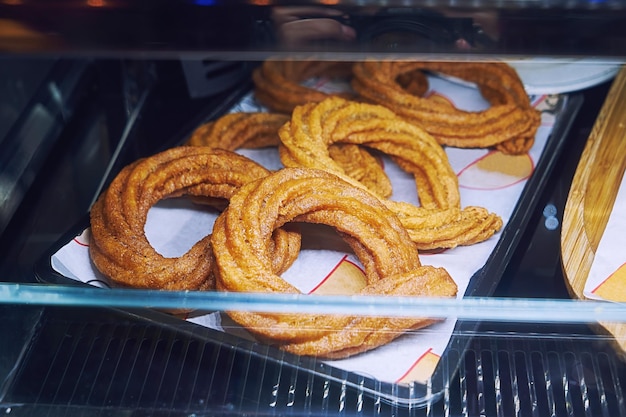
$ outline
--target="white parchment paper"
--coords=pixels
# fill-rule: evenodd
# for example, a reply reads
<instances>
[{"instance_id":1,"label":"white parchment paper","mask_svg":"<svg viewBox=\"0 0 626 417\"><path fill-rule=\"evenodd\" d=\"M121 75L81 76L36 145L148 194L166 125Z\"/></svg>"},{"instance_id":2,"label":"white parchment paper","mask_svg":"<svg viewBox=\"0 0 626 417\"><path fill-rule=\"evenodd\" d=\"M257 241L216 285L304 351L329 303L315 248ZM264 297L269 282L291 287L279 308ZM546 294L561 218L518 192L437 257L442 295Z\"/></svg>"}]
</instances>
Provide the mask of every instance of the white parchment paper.
<instances>
[{"instance_id":1,"label":"white parchment paper","mask_svg":"<svg viewBox=\"0 0 626 417\"><path fill-rule=\"evenodd\" d=\"M610 301L626 301L623 295L626 291L626 281L619 277L620 271L625 268L626 259L626 181L622 179L609 219L598 246L584 289L584 295L589 298Z\"/></svg>"}]
</instances>

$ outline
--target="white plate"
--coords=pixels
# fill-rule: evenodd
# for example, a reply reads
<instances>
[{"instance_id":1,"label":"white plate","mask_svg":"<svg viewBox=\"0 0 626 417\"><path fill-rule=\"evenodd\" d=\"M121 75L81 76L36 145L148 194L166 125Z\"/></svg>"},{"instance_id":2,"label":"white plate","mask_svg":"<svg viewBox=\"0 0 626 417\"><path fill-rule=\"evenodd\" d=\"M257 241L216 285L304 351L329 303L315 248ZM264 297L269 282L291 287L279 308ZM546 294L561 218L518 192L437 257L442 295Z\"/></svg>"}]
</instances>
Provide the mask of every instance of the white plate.
<instances>
[{"instance_id":1,"label":"white plate","mask_svg":"<svg viewBox=\"0 0 626 417\"><path fill-rule=\"evenodd\" d=\"M508 64L515 68L523 83L528 94L532 95L543 94L555 94L571 92L594 86L615 77L621 65L614 63L605 63L580 60L562 61L555 61L536 59L526 59L517 61L509 61Z\"/></svg>"}]
</instances>

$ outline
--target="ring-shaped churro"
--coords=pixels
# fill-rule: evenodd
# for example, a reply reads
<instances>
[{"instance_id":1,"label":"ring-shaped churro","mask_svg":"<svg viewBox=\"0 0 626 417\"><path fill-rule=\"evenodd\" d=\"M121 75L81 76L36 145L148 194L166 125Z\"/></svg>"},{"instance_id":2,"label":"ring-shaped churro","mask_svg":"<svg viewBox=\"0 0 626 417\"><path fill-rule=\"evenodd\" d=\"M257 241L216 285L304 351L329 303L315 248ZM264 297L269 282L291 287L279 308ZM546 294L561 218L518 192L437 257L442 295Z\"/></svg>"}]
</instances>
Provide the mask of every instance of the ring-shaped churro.
<instances>
[{"instance_id":1,"label":"ring-shaped churro","mask_svg":"<svg viewBox=\"0 0 626 417\"><path fill-rule=\"evenodd\" d=\"M216 219L212 239L217 269L216 289L223 291L275 293L299 293L296 288L281 278L272 263L271 239L274 231L291 222L306 222L332 226L350 246L363 264L368 284L359 295L430 296L448 297L456 294L457 286L444 269L421 265L417 251L397 217L374 195L360 187L355 186L326 171L302 168L285 168L257 181L244 185L231 199L230 206ZM396 338L406 331L429 325L434 320L423 318L384 318L380 317L228 312L231 317L260 338L271 342L292 353L335 358L348 356L375 348Z\"/></svg>"},{"instance_id":2,"label":"ring-shaped churro","mask_svg":"<svg viewBox=\"0 0 626 417\"><path fill-rule=\"evenodd\" d=\"M301 61L293 60L266 60L253 72L254 92L255 96L259 102L267 107L272 111L289 114L295 106L311 102L317 102L323 100L331 94L303 85L303 81L317 76L338 77L352 77L351 63L345 62L306 60ZM353 94L337 92L341 95L346 96Z\"/></svg>"},{"instance_id":3,"label":"ring-shaped churro","mask_svg":"<svg viewBox=\"0 0 626 417\"><path fill-rule=\"evenodd\" d=\"M476 243L487 239L503 226L500 217L480 207L461 208L457 177L450 165L445 152L435 139L422 129L398 116L383 106L349 101L338 97L330 97L319 103L313 103L297 107L292 114L292 119L279 130L281 144L279 149L282 163L288 167L304 167L322 169L333 173L356 186L366 187L346 174L341 167L330 157L328 146L338 143L349 143L376 149L392 157L400 167L415 177L420 206L381 198L384 204L392 210L400 219L419 249L448 248Z\"/></svg>"},{"instance_id":4,"label":"ring-shaped churro","mask_svg":"<svg viewBox=\"0 0 626 417\"><path fill-rule=\"evenodd\" d=\"M397 114L422 127L444 145L463 148L486 147L495 147L505 153L518 154L527 152L534 142L536 131L541 121L539 112L531 106L523 85L514 69L505 63L451 62L369 61L356 63L353 67L354 75L351 86L361 97L370 102L386 106ZM422 93L428 90L427 85L416 88L415 84L427 83L427 78L422 75L416 76L421 71L430 71L458 78L476 84L484 98L490 103L490 107L482 111L464 111L433 97L424 97ZM413 85L410 89L406 85Z\"/></svg>"},{"instance_id":5,"label":"ring-shaped churro","mask_svg":"<svg viewBox=\"0 0 626 417\"><path fill-rule=\"evenodd\" d=\"M130 164L119 173L93 206L90 215L91 224L90 255L97 269L110 279L114 285L135 288L177 290L203 290L214 288L213 262L210 244L210 231L187 252L180 257L172 258L159 254L147 239L144 229L149 209L161 199L183 196L210 197L228 201L234 192L244 184L268 175L269 171L247 158L228 151L199 147L184 146L173 148ZM274 234L272 242L274 268L284 270L296 259L299 252L300 234L280 229Z\"/></svg>"},{"instance_id":6,"label":"ring-shaped churro","mask_svg":"<svg viewBox=\"0 0 626 417\"><path fill-rule=\"evenodd\" d=\"M191 146L205 146L233 151L242 148L257 148L277 146L280 141L277 133L280 127L290 119L288 115L277 113L255 112L237 112L224 115L215 120L203 124L195 129L186 143Z\"/></svg>"},{"instance_id":7,"label":"ring-shaped churro","mask_svg":"<svg viewBox=\"0 0 626 417\"><path fill-rule=\"evenodd\" d=\"M277 146L281 143L277 132L284 124L290 120L289 116L277 113L251 112L238 112L225 115L213 121L208 122L195 129L186 144L193 146L205 146L235 151L241 148L256 148ZM364 184L371 190L384 197L389 197L392 193L391 182L377 159L365 148L350 144L330 145L329 151L332 157L342 168L347 175Z\"/></svg>"}]
</instances>

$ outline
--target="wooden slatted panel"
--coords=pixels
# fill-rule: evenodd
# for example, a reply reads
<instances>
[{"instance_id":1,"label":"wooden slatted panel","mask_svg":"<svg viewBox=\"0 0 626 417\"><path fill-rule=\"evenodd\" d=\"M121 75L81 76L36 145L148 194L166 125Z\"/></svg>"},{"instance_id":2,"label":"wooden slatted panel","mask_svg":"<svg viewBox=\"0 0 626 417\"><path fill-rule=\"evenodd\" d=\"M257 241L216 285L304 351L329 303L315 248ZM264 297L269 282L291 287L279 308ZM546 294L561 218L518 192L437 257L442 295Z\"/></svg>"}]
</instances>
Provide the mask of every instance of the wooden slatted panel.
<instances>
[{"instance_id":1,"label":"wooden slatted panel","mask_svg":"<svg viewBox=\"0 0 626 417\"><path fill-rule=\"evenodd\" d=\"M568 197L564 213L561 241L562 262L568 288L574 298L585 299L583 291L599 243L608 221L626 165L626 66L616 76L591 133L577 168ZM601 323L602 327L612 334L616 340L617 347L622 353L626 352L626 323Z\"/></svg>"}]
</instances>

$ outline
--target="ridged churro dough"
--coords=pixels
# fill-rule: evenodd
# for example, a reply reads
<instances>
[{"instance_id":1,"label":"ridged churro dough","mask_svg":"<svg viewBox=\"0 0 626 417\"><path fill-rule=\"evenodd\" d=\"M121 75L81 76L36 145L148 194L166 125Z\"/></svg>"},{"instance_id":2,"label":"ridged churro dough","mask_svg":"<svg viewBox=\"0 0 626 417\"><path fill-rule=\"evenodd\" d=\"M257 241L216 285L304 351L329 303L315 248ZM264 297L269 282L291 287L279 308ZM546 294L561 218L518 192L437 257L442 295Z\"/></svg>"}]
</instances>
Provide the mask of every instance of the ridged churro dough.
<instances>
[{"instance_id":1,"label":"ridged churro dough","mask_svg":"<svg viewBox=\"0 0 626 417\"><path fill-rule=\"evenodd\" d=\"M175 290L204 290L214 288L213 259L210 240L211 230L186 253L176 258L165 257L157 252L146 237L144 229L149 209L161 199L183 196L203 197L228 201L235 191L244 184L268 175L269 171L251 160L232 152L202 147L183 146L170 149L135 162L124 168L95 203L90 213L91 235L89 248L92 261L98 270L108 277L114 285L137 288ZM272 238L273 264L278 271L288 268L299 253L300 237L298 233L278 229Z\"/></svg>"},{"instance_id":2,"label":"ridged churro dough","mask_svg":"<svg viewBox=\"0 0 626 417\"><path fill-rule=\"evenodd\" d=\"M527 152L534 142L535 135L541 121L539 112L530 105L529 98L519 77L514 69L505 63L491 62L465 62L365 61L354 64L353 71L352 87L364 99L370 102L386 106L400 116L422 127L444 145L463 148L488 147L495 147L505 153L516 154ZM428 89L427 78L422 75L426 71L437 72L476 84L482 95L491 104L488 109L481 111L467 111L456 108L449 103L434 96L430 97L422 96Z\"/></svg>"},{"instance_id":3,"label":"ridged churro dough","mask_svg":"<svg viewBox=\"0 0 626 417\"><path fill-rule=\"evenodd\" d=\"M345 97L354 96L351 92L326 93L316 88L303 85L304 81L313 77L326 76L331 78L344 77L349 80L352 76L352 64L348 62L315 60L270 60L265 61L253 72L254 92L256 99L272 111L289 114L295 106L311 102L318 102L331 95L341 95Z\"/></svg>"},{"instance_id":4,"label":"ridged churro dough","mask_svg":"<svg viewBox=\"0 0 626 417\"><path fill-rule=\"evenodd\" d=\"M375 196L361 187L357 187L326 171L303 168L285 168L259 180L245 185L231 198L230 206L216 219L212 239L217 268L216 289L223 291L278 293L298 293L297 289L283 279L273 265L272 236L275 230L291 222L306 222L332 226L350 246L363 265L367 279L367 285L359 295L422 296L450 297L456 294L458 288L445 269L421 265L417 249L397 217ZM333 358L345 357L369 350L393 340L408 330L422 327L432 323L432 318L386 318L380 317L297 314L269 314L230 311L231 318L262 339L292 353Z\"/></svg>"},{"instance_id":5,"label":"ridged churro dough","mask_svg":"<svg viewBox=\"0 0 626 417\"><path fill-rule=\"evenodd\" d=\"M367 188L364 184L349 176L330 155L329 146L344 143L375 149L392 157L400 167L415 177L420 206L384 198L377 194L381 202L397 215L419 249L440 249L473 244L488 239L502 227L502 219L497 215L477 206L461 208L458 180L441 145L424 130L398 116L389 109L383 106L350 101L337 97L330 97L318 103L312 103L296 107L293 112L291 120L280 129L281 144L279 149L282 163L288 167L305 167L325 170L331 172L358 187Z\"/></svg>"}]
</instances>

